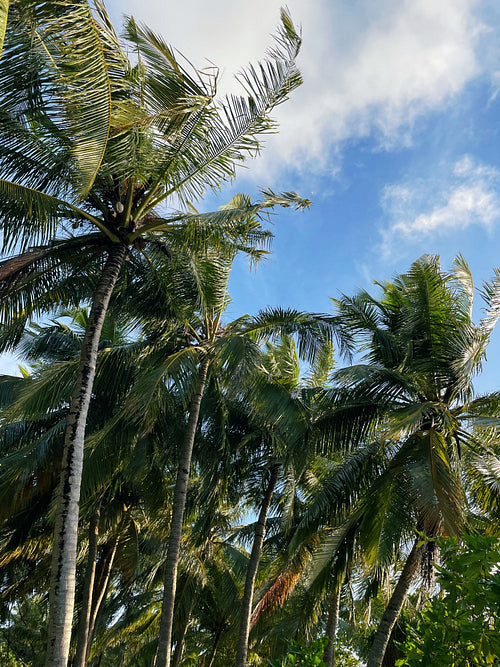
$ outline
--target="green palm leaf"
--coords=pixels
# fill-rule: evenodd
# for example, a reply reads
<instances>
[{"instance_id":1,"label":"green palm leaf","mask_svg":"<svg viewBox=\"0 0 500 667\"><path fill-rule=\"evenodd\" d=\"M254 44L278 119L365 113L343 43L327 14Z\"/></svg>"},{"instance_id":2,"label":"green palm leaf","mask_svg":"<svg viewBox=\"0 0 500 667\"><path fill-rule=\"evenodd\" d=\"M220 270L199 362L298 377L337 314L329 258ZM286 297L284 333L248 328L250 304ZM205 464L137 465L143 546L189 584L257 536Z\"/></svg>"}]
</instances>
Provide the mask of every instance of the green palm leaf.
<instances>
[{"instance_id":1,"label":"green palm leaf","mask_svg":"<svg viewBox=\"0 0 500 667\"><path fill-rule=\"evenodd\" d=\"M239 76L248 94L248 98L232 96L227 98L219 107L204 107L211 98L215 81L206 88L186 77L186 73L182 72L181 84L188 86L188 95L197 92L194 99L198 106L181 130L178 142L174 143L170 151L161 151L167 156L159 165L157 178L150 197L145 198L149 205L156 194L156 187L161 182L166 182L166 188L156 203L174 193L184 202L199 198L206 186L217 188L220 181L234 176L236 164L259 151L257 135L274 130L274 124L267 116L271 110L286 99L289 93L302 82L295 64L301 41L287 13L282 11L283 26L277 37L277 47L270 52L270 59L257 68L251 67ZM160 66L160 73L178 73L180 68L170 49L150 31L141 30L128 35L132 40L137 39L140 47L146 49L151 64ZM143 204L141 215L145 212Z\"/></svg>"},{"instance_id":2,"label":"green palm leaf","mask_svg":"<svg viewBox=\"0 0 500 667\"><path fill-rule=\"evenodd\" d=\"M2 69L0 83L2 106L5 110L6 100L13 113L20 96L28 100L26 115L28 123L36 133L33 124L37 118L42 118L42 123L53 123L70 138L70 159L74 162L73 183L83 197L90 188L104 156L110 126L111 110L110 88L104 54L90 6L87 2L13 2L9 13L7 34L4 44L4 58L8 59L11 67ZM33 74L31 81L24 76L27 61L31 65ZM37 109L30 101L33 92L37 92ZM34 91L32 81L39 81ZM35 38L30 41L27 36L31 34Z\"/></svg>"},{"instance_id":3,"label":"green palm leaf","mask_svg":"<svg viewBox=\"0 0 500 667\"><path fill-rule=\"evenodd\" d=\"M3 252L9 252L15 247L24 250L30 245L43 244L54 237L62 219L77 222L88 221L96 227L112 240L117 241L118 237L107 230L100 220L84 210L46 193L13 182L0 179L0 203L3 213Z\"/></svg>"}]
</instances>

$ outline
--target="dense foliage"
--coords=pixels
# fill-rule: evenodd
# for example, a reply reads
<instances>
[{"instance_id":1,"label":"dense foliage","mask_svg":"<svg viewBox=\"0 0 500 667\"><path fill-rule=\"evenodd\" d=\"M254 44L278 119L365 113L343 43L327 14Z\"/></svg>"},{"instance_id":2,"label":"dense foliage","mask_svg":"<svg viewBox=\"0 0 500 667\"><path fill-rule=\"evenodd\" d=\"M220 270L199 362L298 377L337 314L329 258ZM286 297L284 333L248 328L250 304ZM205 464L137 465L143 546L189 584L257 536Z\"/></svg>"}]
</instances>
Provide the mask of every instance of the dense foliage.
<instances>
[{"instance_id":1,"label":"dense foliage","mask_svg":"<svg viewBox=\"0 0 500 667\"><path fill-rule=\"evenodd\" d=\"M228 283L233 261L241 253L259 261L272 238L262 214L278 205L303 208L309 204L294 194L264 190L258 202L240 194L216 212L199 214L191 201L235 174L236 164L259 151L258 135L275 129L269 114L301 81L295 62L301 40L286 10L269 60L241 74L245 95L216 101L217 76L184 69L172 49L150 30L127 19L125 42L116 35L102 3L82 0L14 0L0 4L0 40L7 25L0 68L0 228L5 256L0 262L0 349L14 350L22 361L21 376L0 375L0 661L8 666L139 667L353 666L366 659L369 667L393 667L404 647L403 665L498 665L500 459L499 454L500 392L479 396L473 386L499 315L500 272L480 290L485 313L477 324L473 319L475 287L465 260L458 256L450 270L443 270L437 256L422 256L406 272L367 291L333 300L333 315L272 308L227 322ZM440 593L432 583L438 570Z\"/></svg>"},{"instance_id":2,"label":"dense foliage","mask_svg":"<svg viewBox=\"0 0 500 667\"><path fill-rule=\"evenodd\" d=\"M397 664L414 667L433 664L453 667L496 665L500 664L500 572L497 568L500 562L499 539L468 535L461 541L451 538L439 541L443 565L438 567L439 574L437 580L440 590L417 615L416 622L408 627L408 636L403 648L405 658Z\"/></svg>"}]
</instances>

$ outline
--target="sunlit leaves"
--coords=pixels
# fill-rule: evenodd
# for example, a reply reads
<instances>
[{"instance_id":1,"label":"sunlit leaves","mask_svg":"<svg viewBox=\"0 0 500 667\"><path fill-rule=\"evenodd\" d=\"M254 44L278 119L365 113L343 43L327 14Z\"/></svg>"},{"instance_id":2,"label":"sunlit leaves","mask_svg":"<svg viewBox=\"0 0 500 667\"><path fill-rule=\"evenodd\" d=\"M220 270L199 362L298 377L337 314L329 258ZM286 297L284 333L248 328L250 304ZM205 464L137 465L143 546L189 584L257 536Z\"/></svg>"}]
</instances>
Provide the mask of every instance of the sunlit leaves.
<instances>
[{"instance_id":1,"label":"sunlit leaves","mask_svg":"<svg viewBox=\"0 0 500 667\"><path fill-rule=\"evenodd\" d=\"M110 87L102 45L98 37L92 12L88 3L17 0L10 3L7 33L2 61L9 61L9 67L1 67L0 84L2 110L9 115L8 123L14 126L17 120L31 129L31 137L43 139L39 147L27 136L32 156L44 149L43 137L53 148L55 157L64 154L73 167L69 179L80 194L85 195L90 188L101 163L107 143L111 114ZM30 175L19 160L17 171L11 169L11 177L30 183ZM16 151L15 145L9 145L9 135L5 134L0 145L0 160L7 155L4 151ZM56 183L58 175L54 172L46 183Z\"/></svg>"}]
</instances>

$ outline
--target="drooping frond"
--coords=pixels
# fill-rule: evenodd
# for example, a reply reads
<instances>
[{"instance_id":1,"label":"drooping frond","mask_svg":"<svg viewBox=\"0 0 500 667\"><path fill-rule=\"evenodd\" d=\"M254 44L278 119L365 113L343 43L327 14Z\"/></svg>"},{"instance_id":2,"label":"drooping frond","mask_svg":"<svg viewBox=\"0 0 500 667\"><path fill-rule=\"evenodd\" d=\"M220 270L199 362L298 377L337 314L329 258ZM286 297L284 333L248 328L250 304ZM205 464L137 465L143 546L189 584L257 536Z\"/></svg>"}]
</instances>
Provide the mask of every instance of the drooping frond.
<instances>
[{"instance_id":1,"label":"drooping frond","mask_svg":"<svg viewBox=\"0 0 500 667\"><path fill-rule=\"evenodd\" d=\"M288 548L293 552L307 536L325 526L339 524L345 521L350 511L355 505L356 501L380 471L380 444L376 442L369 446L361 448L345 457L341 462L333 466L324 476L315 487L308 501L307 506Z\"/></svg>"},{"instance_id":2,"label":"drooping frond","mask_svg":"<svg viewBox=\"0 0 500 667\"><path fill-rule=\"evenodd\" d=\"M4 260L0 264L0 293L1 297L0 320L4 323L5 331L0 334L1 345L4 350L19 340L19 332L15 326L18 321L22 330L27 319L53 311L59 307L67 308L76 307L82 302L91 298L95 284L102 268L104 246L102 237L97 234L90 234L54 242Z\"/></svg>"},{"instance_id":3,"label":"drooping frond","mask_svg":"<svg viewBox=\"0 0 500 667\"><path fill-rule=\"evenodd\" d=\"M65 137L55 155L62 150L72 165L70 179L76 194L85 195L91 186L101 163L107 143L111 113L110 87L104 55L90 6L87 2L55 2L48 0L41 2L14 2L10 4L2 62L9 61L9 67L2 67L0 77L0 99L3 112L9 114L14 124L17 119L24 119L24 123L34 135L52 137L54 149L58 138ZM13 174L11 168L11 177L22 182L28 175L19 161L19 174ZM9 150L8 134L3 143L0 139L0 160L4 149ZM57 175L54 171L50 181L57 187Z\"/></svg>"},{"instance_id":4,"label":"drooping frond","mask_svg":"<svg viewBox=\"0 0 500 667\"><path fill-rule=\"evenodd\" d=\"M6 412L6 418L15 419L20 416L25 417L35 418L45 414L67 402L70 398L78 365L78 358L57 362L35 375L27 378L15 401Z\"/></svg>"},{"instance_id":5,"label":"drooping frond","mask_svg":"<svg viewBox=\"0 0 500 667\"><path fill-rule=\"evenodd\" d=\"M442 524L445 534L451 535L459 533L464 524L465 497L460 479L453 470L447 446L442 434L433 428L410 438L397 456L405 459L404 463L408 482L408 495L423 523L422 527L429 535L439 533Z\"/></svg>"},{"instance_id":6,"label":"drooping frond","mask_svg":"<svg viewBox=\"0 0 500 667\"><path fill-rule=\"evenodd\" d=\"M37 190L13 182L0 179L0 205L2 212L3 252L8 252L14 249L26 250L29 246L45 243L54 237L56 231L62 220L73 221L89 221L102 231L104 227L99 220L85 211L62 200ZM116 236L111 240L117 240Z\"/></svg>"}]
</instances>

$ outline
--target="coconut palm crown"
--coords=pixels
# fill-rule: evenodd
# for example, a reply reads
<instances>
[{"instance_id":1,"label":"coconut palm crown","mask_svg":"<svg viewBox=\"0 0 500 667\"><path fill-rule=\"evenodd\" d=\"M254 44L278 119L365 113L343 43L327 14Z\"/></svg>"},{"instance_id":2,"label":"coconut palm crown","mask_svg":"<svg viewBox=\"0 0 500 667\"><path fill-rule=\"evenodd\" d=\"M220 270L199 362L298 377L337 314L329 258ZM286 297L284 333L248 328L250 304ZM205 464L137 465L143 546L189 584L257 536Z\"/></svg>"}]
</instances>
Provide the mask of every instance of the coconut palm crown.
<instances>
[{"instance_id":1,"label":"coconut palm crown","mask_svg":"<svg viewBox=\"0 0 500 667\"><path fill-rule=\"evenodd\" d=\"M302 81L294 63L301 41L288 14L282 11L282 26L268 60L239 75L246 94L215 101L217 71L193 72L158 35L128 19L125 29L125 44L119 40L101 2L14 0L0 10L0 37L7 25L0 62L0 224L3 253L17 253L0 264L2 348L19 341L26 319L60 306L75 306L84 299L92 302L68 422L56 516L51 595L48 665L66 666L73 608L77 525L85 423L91 395L99 337L111 294L129 252L161 251L168 256L171 237L195 245L232 243L258 257L269 235L260 225L259 212L277 205L302 207L308 204L293 193L278 195L266 189L260 202L243 201L213 213L199 214L188 203L235 175L235 165L259 151L258 135L276 129L268 113Z\"/></svg>"},{"instance_id":2,"label":"coconut palm crown","mask_svg":"<svg viewBox=\"0 0 500 667\"><path fill-rule=\"evenodd\" d=\"M378 286L383 291L379 299L363 290L353 297L343 296L334 302L338 316L344 327L360 341L361 362L334 372L335 388L328 393L323 424L329 436L336 435L336 446L355 449L366 463L352 467L349 459L327 480L299 527L297 537L320 527L334 527L317 556L314 577L346 552L353 553L356 543L374 572L392 565L397 554L403 554L406 563L375 638L368 662L369 667L381 665L390 634L427 548L423 544L439 535L460 534L467 522L467 495L462 474L462 452L466 447L478 453L487 453L488 442L476 436L472 427L478 425L499 427L500 397L498 393L476 396L472 380L480 370L492 332L500 314L500 273L481 291L487 310L478 325L472 320L474 287L470 271L460 255L449 273L442 271L437 256L424 256L412 264L408 272ZM339 477L344 481L340 487L336 481ZM366 465L370 459L378 465Z\"/></svg>"}]
</instances>

